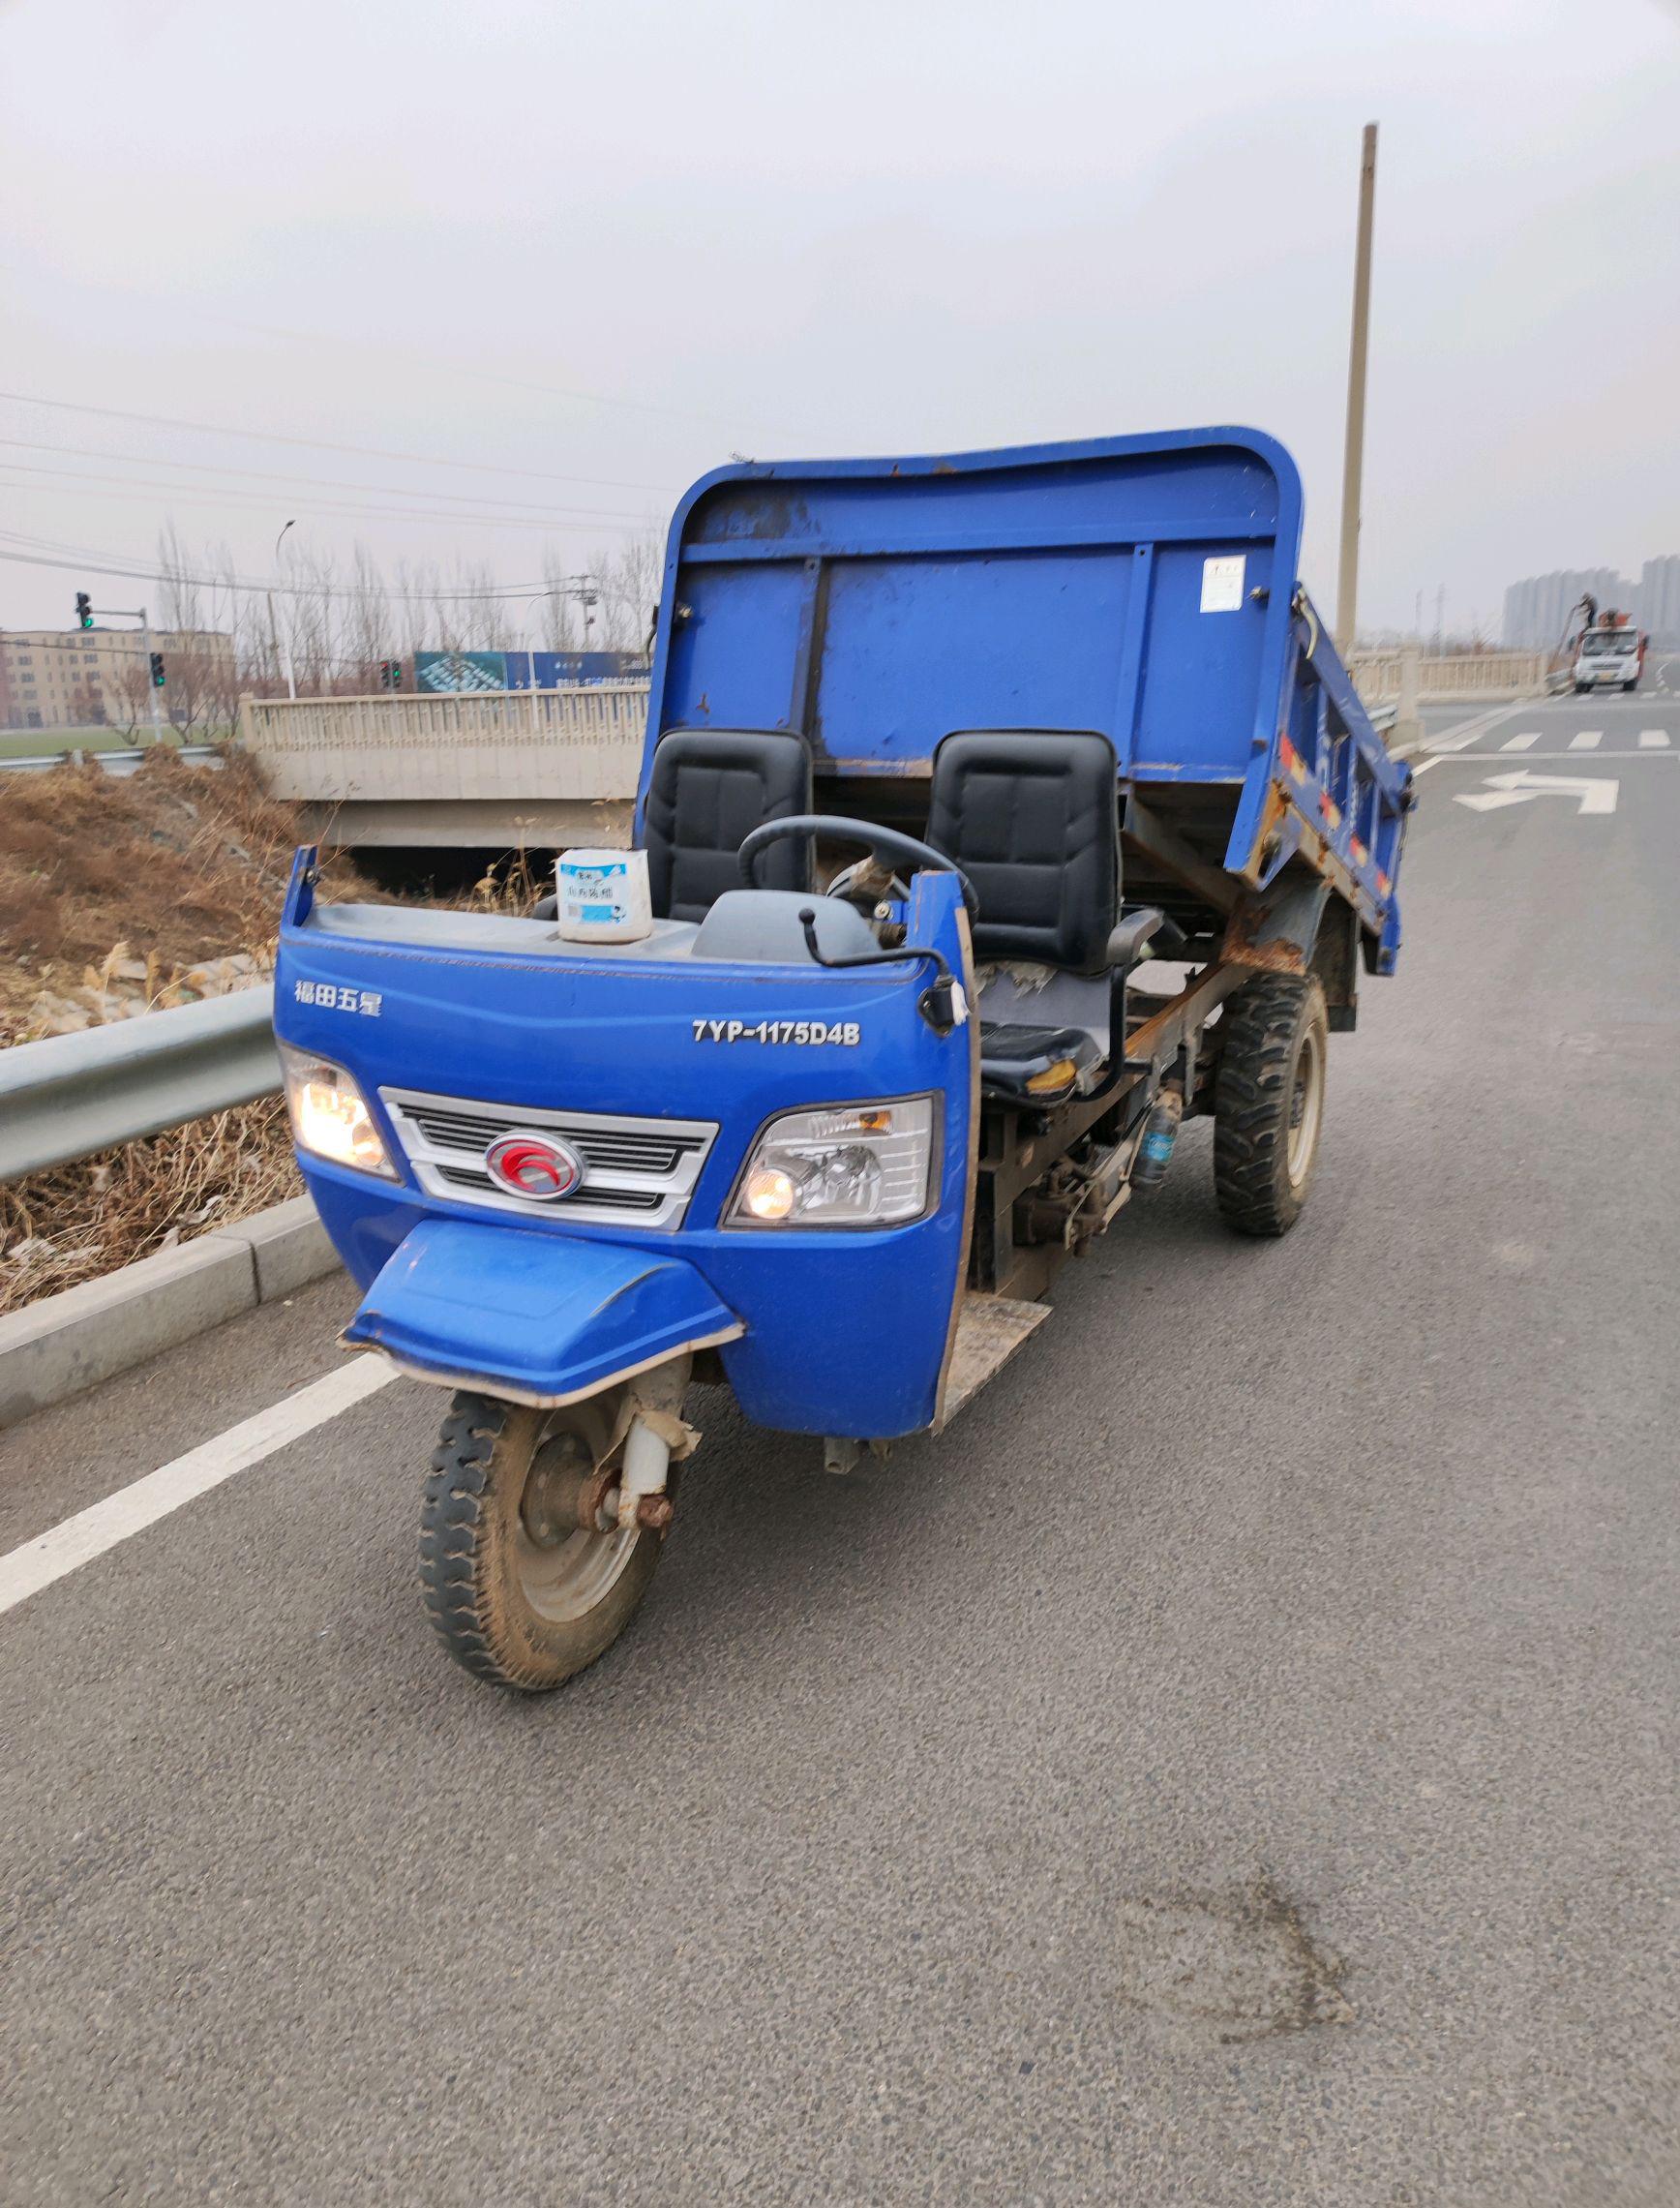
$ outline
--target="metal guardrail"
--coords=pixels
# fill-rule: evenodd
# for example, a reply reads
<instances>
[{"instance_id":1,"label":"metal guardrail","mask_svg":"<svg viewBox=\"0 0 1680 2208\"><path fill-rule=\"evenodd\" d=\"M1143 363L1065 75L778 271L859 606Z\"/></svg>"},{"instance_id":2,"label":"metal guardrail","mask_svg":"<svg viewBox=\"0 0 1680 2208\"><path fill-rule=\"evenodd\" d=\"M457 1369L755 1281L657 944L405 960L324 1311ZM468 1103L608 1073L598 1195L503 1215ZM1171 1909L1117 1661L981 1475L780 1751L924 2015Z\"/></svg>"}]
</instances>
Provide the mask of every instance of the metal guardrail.
<instances>
[{"instance_id":1,"label":"metal guardrail","mask_svg":"<svg viewBox=\"0 0 1680 2208\"><path fill-rule=\"evenodd\" d=\"M272 1027L273 984L266 983L243 991L0 1049L0 1181L64 1163L274 1093L281 1083Z\"/></svg>"},{"instance_id":2,"label":"metal guardrail","mask_svg":"<svg viewBox=\"0 0 1680 2208\"><path fill-rule=\"evenodd\" d=\"M92 760L105 771L119 776L134 772L156 747L99 749L90 746L70 748L49 754L15 757L0 756L0 771L49 771L75 760ZM185 764L214 766L220 763L220 748L211 744L175 746L166 743L161 747Z\"/></svg>"}]
</instances>

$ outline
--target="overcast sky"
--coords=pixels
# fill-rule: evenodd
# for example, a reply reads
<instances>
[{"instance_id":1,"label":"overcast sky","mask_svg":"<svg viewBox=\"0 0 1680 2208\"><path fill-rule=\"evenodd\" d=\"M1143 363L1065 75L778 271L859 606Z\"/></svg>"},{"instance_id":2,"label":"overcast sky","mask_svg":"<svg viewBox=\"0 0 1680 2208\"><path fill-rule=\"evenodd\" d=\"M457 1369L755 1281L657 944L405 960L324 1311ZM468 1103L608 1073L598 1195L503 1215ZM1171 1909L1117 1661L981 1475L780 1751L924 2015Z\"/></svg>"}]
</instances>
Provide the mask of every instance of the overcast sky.
<instances>
[{"instance_id":1,"label":"overcast sky","mask_svg":"<svg viewBox=\"0 0 1680 2208\"><path fill-rule=\"evenodd\" d=\"M1291 446L1306 478L1305 580L1328 608L1333 593L1360 126L1381 122L1362 606L1364 624L1410 624L1416 593L1445 586L1450 620L1495 623L1504 585L1533 571L1680 552L1680 14L1662 0L1380 0L1139 6L1127 0L0 0L0 388L37 398L409 456L388 460L1 400L0 552L147 555L168 515L188 539L225 538L244 575L266 575L281 522L343 550L490 560L508 583L538 575L545 531L577 558L669 506L688 480L727 457L933 451L1221 421L1258 424ZM0 562L0 622L65 622L79 571Z\"/></svg>"}]
</instances>

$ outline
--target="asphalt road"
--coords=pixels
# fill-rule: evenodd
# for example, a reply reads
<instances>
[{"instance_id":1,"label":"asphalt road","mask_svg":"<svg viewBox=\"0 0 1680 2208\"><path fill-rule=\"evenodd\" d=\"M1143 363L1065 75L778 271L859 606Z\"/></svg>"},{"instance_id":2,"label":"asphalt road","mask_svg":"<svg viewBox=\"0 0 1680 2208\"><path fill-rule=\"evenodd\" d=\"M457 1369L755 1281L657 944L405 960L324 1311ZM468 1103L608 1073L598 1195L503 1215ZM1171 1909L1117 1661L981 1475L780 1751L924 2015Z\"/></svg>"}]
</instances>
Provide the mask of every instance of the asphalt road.
<instances>
[{"instance_id":1,"label":"asphalt road","mask_svg":"<svg viewBox=\"0 0 1680 2208\"><path fill-rule=\"evenodd\" d=\"M269 2203L962 2202L1669 2204L1680 2197L1680 1880L1675 1765L1677 1498L1680 706L1658 694L1515 708L1425 763L1403 884L1408 938L1400 978L1366 985L1360 1034L1335 1040L1322 1174L1301 1227L1275 1247L1229 1238L1213 1210L1208 1129L1188 1129L1168 1184L1062 1281L1054 1318L950 1434L852 1482L821 1477L812 1448L747 1432L718 1404L640 1623L597 1669L553 1699L503 1701L448 1665L425 1626L413 1582L419 1481L441 1401L399 1382L1 1616L0 2191L8 2204L236 2200ZM9 1549L328 1370L345 1286L332 1282L0 1437L0 1549ZM1515 773L1616 784L1615 804L1497 779Z\"/></svg>"}]
</instances>

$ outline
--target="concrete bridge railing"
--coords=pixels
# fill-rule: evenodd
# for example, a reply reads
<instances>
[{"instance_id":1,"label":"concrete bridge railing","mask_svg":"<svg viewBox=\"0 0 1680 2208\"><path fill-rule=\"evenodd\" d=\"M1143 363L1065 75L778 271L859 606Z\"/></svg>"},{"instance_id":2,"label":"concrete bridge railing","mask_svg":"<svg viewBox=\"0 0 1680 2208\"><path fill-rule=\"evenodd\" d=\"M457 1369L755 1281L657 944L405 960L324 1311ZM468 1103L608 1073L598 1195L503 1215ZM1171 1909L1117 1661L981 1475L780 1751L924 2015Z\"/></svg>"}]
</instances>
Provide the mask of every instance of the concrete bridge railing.
<instances>
[{"instance_id":1,"label":"concrete bridge railing","mask_svg":"<svg viewBox=\"0 0 1680 2208\"><path fill-rule=\"evenodd\" d=\"M239 733L277 796L302 805L315 832L331 841L425 845L624 841L640 766L648 701L646 682L625 682L553 689L242 701Z\"/></svg>"},{"instance_id":2,"label":"concrete bridge railing","mask_svg":"<svg viewBox=\"0 0 1680 2208\"><path fill-rule=\"evenodd\" d=\"M1413 651L1419 703L1442 703L1516 698L1543 689L1548 654L1533 651L1508 651L1433 655ZM1349 657L1347 670L1366 704L1381 700L1402 701L1407 686L1405 677L1408 650L1403 648L1380 651L1356 651Z\"/></svg>"}]
</instances>

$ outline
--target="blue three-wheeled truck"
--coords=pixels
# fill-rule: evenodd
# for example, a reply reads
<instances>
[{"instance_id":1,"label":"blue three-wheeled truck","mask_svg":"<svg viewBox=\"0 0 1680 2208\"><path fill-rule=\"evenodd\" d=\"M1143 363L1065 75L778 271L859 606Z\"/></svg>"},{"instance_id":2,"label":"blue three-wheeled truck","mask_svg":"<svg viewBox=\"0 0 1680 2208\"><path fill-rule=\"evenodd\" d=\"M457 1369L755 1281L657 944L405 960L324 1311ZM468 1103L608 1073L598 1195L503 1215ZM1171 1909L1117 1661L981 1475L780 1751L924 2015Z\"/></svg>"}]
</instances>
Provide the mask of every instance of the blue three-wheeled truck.
<instances>
[{"instance_id":1,"label":"blue three-wheeled truck","mask_svg":"<svg viewBox=\"0 0 1680 2208\"><path fill-rule=\"evenodd\" d=\"M910 1434L941 1431L1042 1319L1055 1271L1163 1174L1183 1117L1213 1115L1215 1196L1238 1231L1280 1235L1307 1198L1322 1124L1328 1035L1354 1027L1360 974L1394 970L1409 770L1389 758L1298 580L1301 485L1287 452L1256 432L1215 428L934 458L735 466L705 477L680 502L670 531L634 833L647 907L606 942L588 905L513 917L318 902L314 853L299 853L284 915L275 1013L300 1162L322 1218L365 1297L345 1337L454 1392L424 1493L420 1548L424 1602L451 1653L486 1680L550 1689L599 1655L627 1624L651 1579L694 1432L692 1385L727 1384L747 1419L799 1437L837 1472Z\"/></svg>"}]
</instances>

